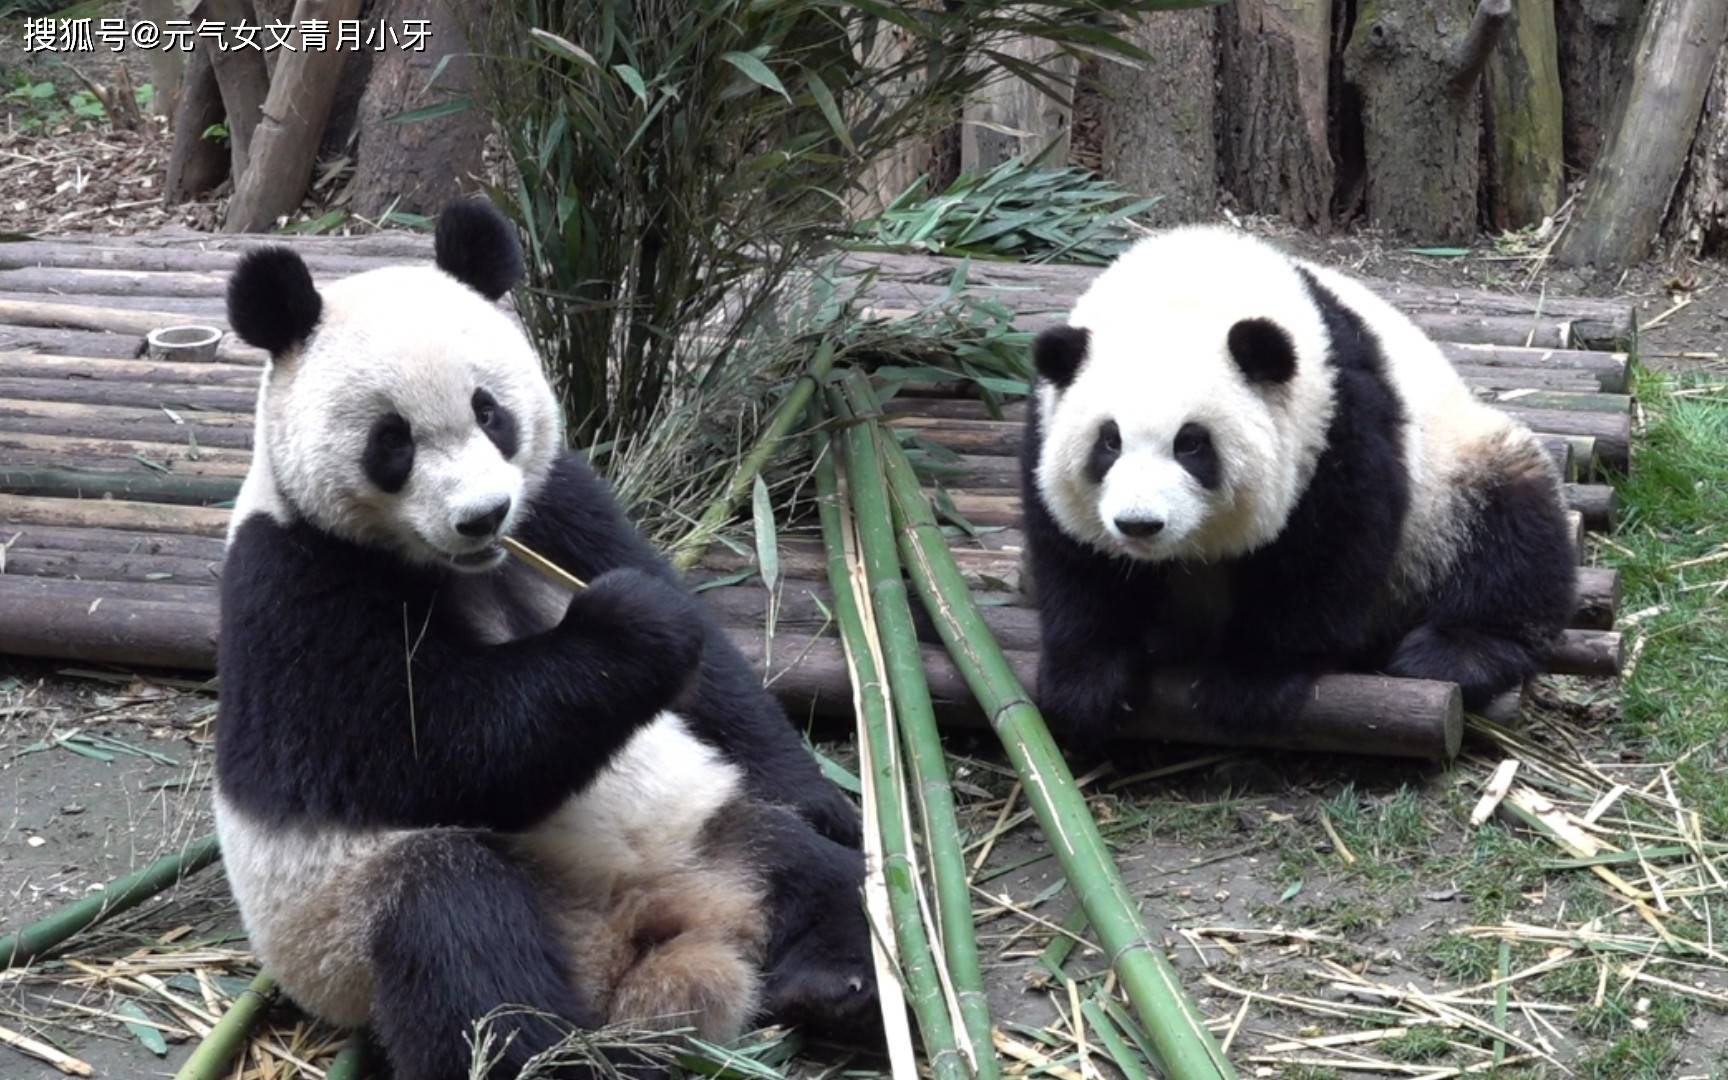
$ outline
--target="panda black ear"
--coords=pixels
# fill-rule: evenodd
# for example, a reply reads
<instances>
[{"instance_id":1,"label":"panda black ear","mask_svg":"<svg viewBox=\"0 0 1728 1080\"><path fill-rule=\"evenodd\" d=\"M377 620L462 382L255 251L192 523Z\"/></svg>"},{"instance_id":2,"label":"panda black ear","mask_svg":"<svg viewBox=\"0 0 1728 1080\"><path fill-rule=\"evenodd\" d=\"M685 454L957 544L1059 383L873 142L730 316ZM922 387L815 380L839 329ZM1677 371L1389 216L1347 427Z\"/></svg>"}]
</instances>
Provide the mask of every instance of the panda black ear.
<instances>
[{"instance_id":1,"label":"panda black ear","mask_svg":"<svg viewBox=\"0 0 1728 1080\"><path fill-rule=\"evenodd\" d=\"M241 339L276 356L307 339L320 319L323 303L302 257L286 247L268 247L251 250L241 258L228 283L226 301L228 322Z\"/></svg>"},{"instance_id":2,"label":"panda black ear","mask_svg":"<svg viewBox=\"0 0 1728 1080\"><path fill-rule=\"evenodd\" d=\"M1277 324L1263 317L1241 320L1232 326L1228 335L1228 346L1230 353L1250 384L1283 384L1295 375L1297 363L1294 344L1287 332Z\"/></svg>"},{"instance_id":3,"label":"panda black ear","mask_svg":"<svg viewBox=\"0 0 1728 1080\"><path fill-rule=\"evenodd\" d=\"M522 255L514 227L489 203L480 199L463 199L450 203L440 215L435 233L435 257L437 266L490 300L497 300L509 291L524 275Z\"/></svg>"},{"instance_id":4,"label":"panda black ear","mask_svg":"<svg viewBox=\"0 0 1728 1080\"><path fill-rule=\"evenodd\" d=\"M1089 345L1089 329L1062 325L1048 328L1038 335L1033 346L1034 365L1038 375L1064 390L1072 381L1086 357Z\"/></svg>"}]
</instances>

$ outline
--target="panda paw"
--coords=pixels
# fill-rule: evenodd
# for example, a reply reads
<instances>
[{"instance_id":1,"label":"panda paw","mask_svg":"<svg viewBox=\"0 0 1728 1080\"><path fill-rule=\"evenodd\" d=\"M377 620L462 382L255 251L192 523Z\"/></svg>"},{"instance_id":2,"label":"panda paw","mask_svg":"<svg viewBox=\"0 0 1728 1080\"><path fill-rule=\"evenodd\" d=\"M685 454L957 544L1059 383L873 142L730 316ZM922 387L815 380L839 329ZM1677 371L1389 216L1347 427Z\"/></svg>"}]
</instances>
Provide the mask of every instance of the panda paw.
<instances>
[{"instance_id":1,"label":"panda paw","mask_svg":"<svg viewBox=\"0 0 1728 1080\"><path fill-rule=\"evenodd\" d=\"M880 1016L870 933L861 903L865 861L859 852L831 845L817 845L798 880L777 891L775 919L777 930L765 986L768 1011L776 1021L804 1024L831 1038L858 1041L877 1041L880 1037Z\"/></svg>"},{"instance_id":2,"label":"panda paw","mask_svg":"<svg viewBox=\"0 0 1728 1080\"><path fill-rule=\"evenodd\" d=\"M1046 670L1040 675L1038 704L1048 726L1070 763L1102 759L1118 720L1128 707L1123 697L1100 684L1111 680L1078 680Z\"/></svg>"},{"instance_id":3,"label":"panda paw","mask_svg":"<svg viewBox=\"0 0 1728 1080\"><path fill-rule=\"evenodd\" d=\"M706 630L698 601L683 588L642 570L627 567L610 570L594 579L571 603L561 625L597 638L634 662L652 665L674 687L681 689L695 676Z\"/></svg>"},{"instance_id":4,"label":"panda paw","mask_svg":"<svg viewBox=\"0 0 1728 1080\"><path fill-rule=\"evenodd\" d=\"M859 849L862 842L862 826L860 812L845 793L833 784L823 780L820 786L813 789L812 796L797 806L799 812L824 837L848 848Z\"/></svg>"}]
</instances>

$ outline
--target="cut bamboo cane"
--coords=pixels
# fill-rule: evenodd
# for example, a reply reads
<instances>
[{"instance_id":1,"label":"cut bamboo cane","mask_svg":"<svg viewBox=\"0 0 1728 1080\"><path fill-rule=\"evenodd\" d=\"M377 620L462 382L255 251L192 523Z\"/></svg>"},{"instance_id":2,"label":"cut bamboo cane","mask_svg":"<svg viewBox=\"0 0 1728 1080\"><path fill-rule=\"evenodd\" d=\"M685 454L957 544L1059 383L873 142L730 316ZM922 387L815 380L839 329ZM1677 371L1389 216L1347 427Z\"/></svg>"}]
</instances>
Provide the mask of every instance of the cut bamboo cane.
<instances>
[{"instance_id":1,"label":"cut bamboo cane","mask_svg":"<svg viewBox=\"0 0 1728 1080\"><path fill-rule=\"evenodd\" d=\"M254 1027L266 1013L277 993L275 982L268 973L260 972L237 998L176 1074L175 1080L221 1080L227 1075L230 1065L243 1049Z\"/></svg>"},{"instance_id":2,"label":"cut bamboo cane","mask_svg":"<svg viewBox=\"0 0 1728 1080\"><path fill-rule=\"evenodd\" d=\"M854 520L894 706L922 820L936 902L938 940L959 1004L963 1032L971 1044L969 1057L976 1080L992 1080L1000 1074L993 1052L992 1023L974 935L970 886L943 748L937 726L896 544L874 425L853 424L841 438ZM831 394L831 412L843 419L850 415L837 394Z\"/></svg>"},{"instance_id":3,"label":"cut bamboo cane","mask_svg":"<svg viewBox=\"0 0 1728 1080\"><path fill-rule=\"evenodd\" d=\"M376 1071L377 1057L369 1039L363 1031L353 1035L345 1046L331 1062L326 1071L324 1080L364 1080Z\"/></svg>"},{"instance_id":4,"label":"cut bamboo cane","mask_svg":"<svg viewBox=\"0 0 1728 1080\"><path fill-rule=\"evenodd\" d=\"M0 940L0 969L23 965L63 944L76 933L132 908L213 863L219 856L216 836L202 838L138 871L112 882L97 893L80 900Z\"/></svg>"},{"instance_id":5,"label":"cut bamboo cane","mask_svg":"<svg viewBox=\"0 0 1728 1080\"><path fill-rule=\"evenodd\" d=\"M711 541L715 532L725 525L762 470L772 461L783 440L805 411L815 389L826 378L834 360L835 348L832 340L824 340L817 349L808 367L786 392L752 450L740 461L722 492L702 512L693 528L681 538L671 556L673 564L680 572L689 569L701 556L702 551Z\"/></svg>"},{"instance_id":6,"label":"cut bamboo cane","mask_svg":"<svg viewBox=\"0 0 1728 1080\"><path fill-rule=\"evenodd\" d=\"M910 465L894 439L879 439L902 554L924 606L937 624L946 645L1001 740L1063 871L1075 888L1123 986L1175 1080L1235 1077L1158 943L1150 935L1069 770L1011 666L983 622Z\"/></svg>"},{"instance_id":7,"label":"cut bamboo cane","mask_svg":"<svg viewBox=\"0 0 1728 1080\"><path fill-rule=\"evenodd\" d=\"M818 510L829 560L830 582L851 681L861 739L867 746L877 826L903 984L917 1021L931 1070L938 1080L965 1080L968 1068L957 1047L955 1024L948 1011L915 892L919 887L901 795L902 787L894 744L890 700L885 690L879 644L866 617L867 597L861 595L861 583L855 582L847 551L847 522L842 504L836 459L825 431L812 435L817 467Z\"/></svg>"}]
</instances>

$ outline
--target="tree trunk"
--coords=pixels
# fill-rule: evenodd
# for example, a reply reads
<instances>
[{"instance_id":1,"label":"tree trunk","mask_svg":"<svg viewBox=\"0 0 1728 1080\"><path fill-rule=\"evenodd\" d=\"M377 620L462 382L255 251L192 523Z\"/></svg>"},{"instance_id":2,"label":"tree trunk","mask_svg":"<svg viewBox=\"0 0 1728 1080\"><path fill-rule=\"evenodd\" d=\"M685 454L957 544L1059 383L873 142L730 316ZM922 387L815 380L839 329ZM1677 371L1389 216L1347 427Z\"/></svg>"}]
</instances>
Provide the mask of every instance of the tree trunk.
<instances>
[{"instance_id":1,"label":"tree trunk","mask_svg":"<svg viewBox=\"0 0 1728 1080\"><path fill-rule=\"evenodd\" d=\"M207 40L200 39L187 62L183 88L173 121L173 142L167 167L164 188L164 204L171 206L196 198L220 184L230 174L229 152L217 140L204 138L204 132L213 125L221 123L224 113L219 89L212 63L212 48Z\"/></svg>"},{"instance_id":2,"label":"tree trunk","mask_svg":"<svg viewBox=\"0 0 1728 1080\"><path fill-rule=\"evenodd\" d=\"M1637 34L1638 20L1646 0L1559 0L1555 5L1559 66L1563 103L1563 150L1565 163L1581 173L1589 169L1599 152Z\"/></svg>"},{"instance_id":3,"label":"tree trunk","mask_svg":"<svg viewBox=\"0 0 1728 1080\"><path fill-rule=\"evenodd\" d=\"M1588 178L1582 201L1559 245L1556 256L1563 265L1622 266L1646 257L1663 221L1691 147L1713 71L1728 33L1728 4L1720 0L1651 0L1644 17L1628 81L1616 106L1615 119Z\"/></svg>"},{"instance_id":4,"label":"tree trunk","mask_svg":"<svg viewBox=\"0 0 1728 1080\"><path fill-rule=\"evenodd\" d=\"M1129 39L1152 57L1142 64L1130 65L1107 60L1099 65L1099 101L1103 172L1127 189L1162 198L1145 216L1161 226L1210 218L1217 204L1217 146L1214 128L1215 94L1216 21L1210 13L1195 11L1147 12Z\"/></svg>"},{"instance_id":5,"label":"tree trunk","mask_svg":"<svg viewBox=\"0 0 1728 1080\"><path fill-rule=\"evenodd\" d=\"M257 49L219 48L211 54L227 120L231 158L231 176L245 177L249 163L251 144L270 88L264 53ZM204 0L199 6L199 14L230 28L244 21L258 24L258 16L249 0ZM231 45L237 36L229 29L224 32L223 43Z\"/></svg>"},{"instance_id":6,"label":"tree trunk","mask_svg":"<svg viewBox=\"0 0 1728 1080\"><path fill-rule=\"evenodd\" d=\"M1480 140L1479 76L1502 28L1509 0L1482 0L1479 7L1468 0L1383 0L1375 5L1362 4L1344 56L1345 76L1359 94L1362 120L1367 212L1371 224L1426 241L1466 242L1477 234Z\"/></svg>"},{"instance_id":7,"label":"tree trunk","mask_svg":"<svg viewBox=\"0 0 1728 1080\"><path fill-rule=\"evenodd\" d=\"M326 121L348 53L332 48L309 52L303 45L279 58L261 120L255 132L247 172L238 179L223 228L228 233L265 230L279 217L294 212L305 195ZM322 19L332 26L340 20L356 18L361 0L298 0L291 20L299 27L313 19Z\"/></svg>"},{"instance_id":8,"label":"tree trunk","mask_svg":"<svg viewBox=\"0 0 1728 1080\"><path fill-rule=\"evenodd\" d=\"M914 133L889 152L869 164L860 172L858 188L848 194L850 216L855 219L870 217L880 212L914 183L927 174L933 158L932 138L922 133ZM890 66L906 49L907 31L884 21L878 26L872 53L867 63L873 67ZM900 82L908 94L916 92L917 75L910 75ZM884 87L885 97L899 92L899 87Z\"/></svg>"},{"instance_id":9,"label":"tree trunk","mask_svg":"<svg viewBox=\"0 0 1728 1080\"><path fill-rule=\"evenodd\" d=\"M393 115L442 100L448 94L468 89L470 75L459 25L444 0L386 0L378 14L394 26L408 19L426 19L435 30L424 51L396 49L377 56L360 102L357 120L357 168L348 188L350 209L371 220L394 208L412 213L433 214L465 188L480 169L486 127L484 115L475 108L427 122L396 123L388 119ZM446 56L452 56L434 88L426 89L433 72Z\"/></svg>"},{"instance_id":10,"label":"tree trunk","mask_svg":"<svg viewBox=\"0 0 1728 1080\"><path fill-rule=\"evenodd\" d=\"M148 50L147 56L153 89L152 110L156 115L172 118L176 113L184 75L185 57L179 49L157 48ZM141 20L151 22L160 27L165 23L181 16L175 0L139 0L138 11Z\"/></svg>"},{"instance_id":11,"label":"tree trunk","mask_svg":"<svg viewBox=\"0 0 1728 1080\"><path fill-rule=\"evenodd\" d=\"M1558 208L1564 187L1562 155L1562 98L1558 67L1554 9L1548 2L1526 2L1515 5L1510 20L1489 62L1484 82L1487 159L1485 183L1490 223L1498 230L1511 230L1537 224Z\"/></svg>"},{"instance_id":12,"label":"tree trunk","mask_svg":"<svg viewBox=\"0 0 1728 1080\"><path fill-rule=\"evenodd\" d=\"M961 169L974 174L985 172L1017 156L1030 160L1043 153L1050 168L1061 168L1069 163L1073 111L1071 99L1078 70L1078 58L1035 39L1022 38L1003 43L998 50L1037 66L1044 77L1069 100L1059 100L1023 79L1011 76L992 80L964 107L961 135Z\"/></svg>"},{"instance_id":13,"label":"tree trunk","mask_svg":"<svg viewBox=\"0 0 1728 1080\"><path fill-rule=\"evenodd\" d=\"M1332 0L1237 0L1219 11L1218 148L1221 182L1243 212L1274 214L1298 224L1325 230L1330 224L1330 203L1336 175L1328 141L1329 77Z\"/></svg>"},{"instance_id":14,"label":"tree trunk","mask_svg":"<svg viewBox=\"0 0 1728 1080\"><path fill-rule=\"evenodd\" d=\"M1718 57L1685 171L1669 219L1669 235L1698 256L1717 254L1728 240L1728 60Z\"/></svg>"}]
</instances>

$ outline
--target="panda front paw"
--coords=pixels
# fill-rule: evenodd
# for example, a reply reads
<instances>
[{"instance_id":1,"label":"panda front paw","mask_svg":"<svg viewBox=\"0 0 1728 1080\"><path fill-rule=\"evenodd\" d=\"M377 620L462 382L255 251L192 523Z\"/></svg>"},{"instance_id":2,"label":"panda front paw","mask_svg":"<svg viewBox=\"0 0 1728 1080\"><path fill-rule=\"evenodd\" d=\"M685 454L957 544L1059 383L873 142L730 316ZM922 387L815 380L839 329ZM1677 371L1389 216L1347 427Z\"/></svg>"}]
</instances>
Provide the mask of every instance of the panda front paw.
<instances>
[{"instance_id":1,"label":"panda front paw","mask_svg":"<svg viewBox=\"0 0 1728 1080\"><path fill-rule=\"evenodd\" d=\"M820 787L813 788L811 797L798 805L797 810L822 836L850 849L860 849L862 841L862 825L860 812L844 791L823 779Z\"/></svg>"},{"instance_id":2,"label":"panda front paw","mask_svg":"<svg viewBox=\"0 0 1728 1080\"><path fill-rule=\"evenodd\" d=\"M807 860L794 880L783 881L775 891L775 932L765 986L768 1012L776 1021L803 1024L831 1038L864 1042L880 1041L880 1012L869 928L863 909L862 891L865 867L862 853L821 841L807 850Z\"/></svg>"},{"instance_id":3,"label":"panda front paw","mask_svg":"<svg viewBox=\"0 0 1728 1080\"><path fill-rule=\"evenodd\" d=\"M637 568L612 569L594 579L587 588L575 596L560 626L600 641L635 664L647 667L668 687L668 703L696 677L706 629L697 599L681 587Z\"/></svg>"},{"instance_id":4,"label":"panda front paw","mask_svg":"<svg viewBox=\"0 0 1728 1080\"><path fill-rule=\"evenodd\" d=\"M1201 717L1213 726L1236 729L1273 728L1285 725L1295 719L1313 682L1312 676L1298 673L1244 670L1219 664L1205 666L1192 674L1190 684L1191 702Z\"/></svg>"},{"instance_id":5,"label":"panda front paw","mask_svg":"<svg viewBox=\"0 0 1728 1080\"><path fill-rule=\"evenodd\" d=\"M1093 677L1097 672L1088 672L1077 678L1073 671L1060 672L1047 665L1040 669L1038 704L1049 728L1070 762L1094 760L1101 757L1115 731L1116 724L1129 707L1125 695L1119 688L1119 679Z\"/></svg>"}]
</instances>

